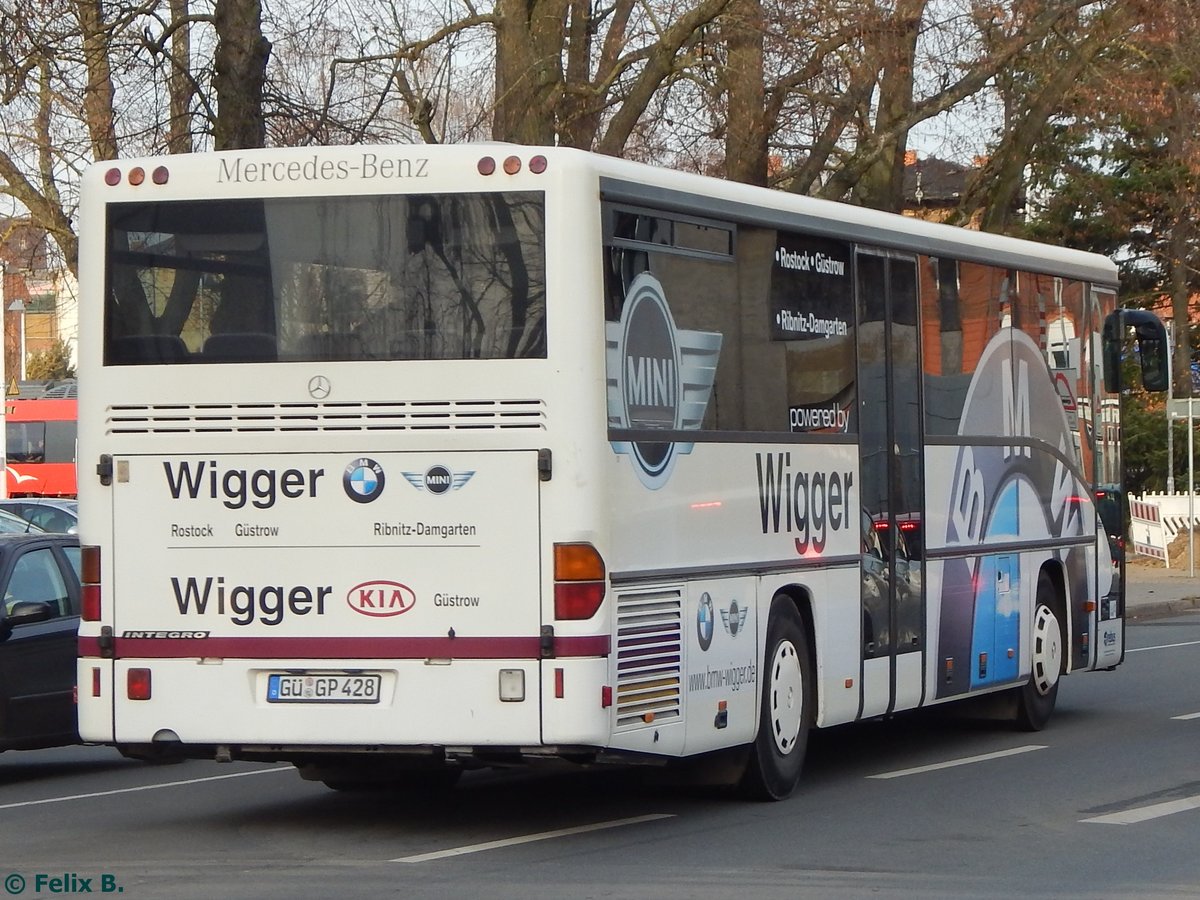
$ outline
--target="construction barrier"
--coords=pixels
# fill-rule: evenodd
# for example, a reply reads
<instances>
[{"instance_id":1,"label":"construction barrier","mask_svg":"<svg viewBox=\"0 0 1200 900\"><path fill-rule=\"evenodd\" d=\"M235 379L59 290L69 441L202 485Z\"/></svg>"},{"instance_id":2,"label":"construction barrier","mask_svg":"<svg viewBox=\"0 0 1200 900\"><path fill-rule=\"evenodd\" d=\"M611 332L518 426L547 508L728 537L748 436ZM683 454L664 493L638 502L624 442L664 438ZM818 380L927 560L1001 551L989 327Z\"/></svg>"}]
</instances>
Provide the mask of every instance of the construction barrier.
<instances>
[{"instance_id":1,"label":"construction barrier","mask_svg":"<svg viewBox=\"0 0 1200 900\"><path fill-rule=\"evenodd\" d=\"M1131 521L1130 532L1131 543L1135 553L1162 560L1169 566L1167 548L1170 540L1163 522L1160 505L1130 498L1129 503Z\"/></svg>"}]
</instances>

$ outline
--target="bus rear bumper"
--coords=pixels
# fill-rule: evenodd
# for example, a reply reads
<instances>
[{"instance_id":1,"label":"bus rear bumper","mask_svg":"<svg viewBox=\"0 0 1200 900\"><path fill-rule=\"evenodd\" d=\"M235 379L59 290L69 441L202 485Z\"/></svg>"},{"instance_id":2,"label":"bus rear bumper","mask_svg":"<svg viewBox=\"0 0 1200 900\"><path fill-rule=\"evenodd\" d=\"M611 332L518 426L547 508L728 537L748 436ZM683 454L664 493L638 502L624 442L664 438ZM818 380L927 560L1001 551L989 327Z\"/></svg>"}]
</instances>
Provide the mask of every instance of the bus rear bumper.
<instances>
[{"instance_id":1,"label":"bus rear bumper","mask_svg":"<svg viewBox=\"0 0 1200 900\"><path fill-rule=\"evenodd\" d=\"M175 755L212 757L211 747L242 747L238 758L275 753L281 748L310 752L341 748L365 753L380 749L421 754L432 748L535 748L549 745L604 746L609 734L609 709L603 703L609 660L600 657L563 659L273 660L122 659L81 661L81 675L98 663L112 673L101 678L100 697L82 696L80 720L89 722L87 739L131 747L172 749ZM104 721L103 706L112 710L111 724ZM134 699L139 684L145 699Z\"/></svg>"}]
</instances>

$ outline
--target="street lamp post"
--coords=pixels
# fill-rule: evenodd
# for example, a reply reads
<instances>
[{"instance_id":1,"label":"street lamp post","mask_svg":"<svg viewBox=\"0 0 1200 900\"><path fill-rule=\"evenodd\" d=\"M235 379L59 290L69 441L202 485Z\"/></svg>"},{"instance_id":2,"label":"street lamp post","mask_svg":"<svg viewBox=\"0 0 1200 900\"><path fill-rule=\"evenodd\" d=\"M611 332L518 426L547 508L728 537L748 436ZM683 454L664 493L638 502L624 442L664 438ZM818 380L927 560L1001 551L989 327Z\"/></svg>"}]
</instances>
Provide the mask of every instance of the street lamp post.
<instances>
[{"instance_id":1,"label":"street lamp post","mask_svg":"<svg viewBox=\"0 0 1200 900\"><path fill-rule=\"evenodd\" d=\"M18 352L19 356L17 376L19 381L24 381L26 377L26 345L25 318L26 308L24 303L21 299L17 298L6 308L10 311L18 313Z\"/></svg>"},{"instance_id":2,"label":"street lamp post","mask_svg":"<svg viewBox=\"0 0 1200 900\"><path fill-rule=\"evenodd\" d=\"M1168 495L1173 495L1175 491L1174 465L1173 430L1174 419L1170 413L1173 397L1173 362L1174 348L1172 336L1172 328L1173 322L1169 321L1166 324L1168 338L1167 345L1167 366L1168 370L1167 385L1167 407L1168 411L1167 424L1168 471L1166 481L1166 490Z\"/></svg>"},{"instance_id":3,"label":"street lamp post","mask_svg":"<svg viewBox=\"0 0 1200 900\"><path fill-rule=\"evenodd\" d=\"M1195 414L1193 409L1197 398L1189 396L1188 398L1170 401L1168 420L1169 424L1174 418L1186 418L1188 439L1187 443L1188 461L1188 547L1189 577L1195 577L1194 543L1193 532L1195 510L1194 485L1194 468L1193 453L1194 441L1193 430ZM1185 402L1187 406L1186 414L1182 412L1182 406Z\"/></svg>"}]
</instances>

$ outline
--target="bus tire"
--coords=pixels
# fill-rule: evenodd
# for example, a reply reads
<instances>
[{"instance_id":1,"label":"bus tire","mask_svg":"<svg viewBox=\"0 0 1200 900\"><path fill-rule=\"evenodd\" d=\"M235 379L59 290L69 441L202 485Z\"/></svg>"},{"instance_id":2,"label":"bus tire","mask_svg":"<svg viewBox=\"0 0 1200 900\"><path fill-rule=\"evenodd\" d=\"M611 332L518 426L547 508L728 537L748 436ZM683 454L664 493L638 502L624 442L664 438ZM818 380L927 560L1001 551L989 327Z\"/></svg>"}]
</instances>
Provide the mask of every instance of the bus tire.
<instances>
[{"instance_id":1,"label":"bus tire","mask_svg":"<svg viewBox=\"0 0 1200 900\"><path fill-rule=\"evenodd\" d=\"M1016 716L1016 725L1023 731L1040 731L1047 725L1055 706L1063 658L1063 642L1061 625L1055 612L1057 596L1054 585L1047 573L1041 572L1038 581L1032 632L1032 669L1029 681L1019 689Z\"/></svg>"},{"instance_id":2,"label":"bus tire","mask_svg":"<svg viewBox=\"0 0 1200 900\"><path fill-rule=\"evenodd\" d=\"M789 796L799 783L813 712L813 669L804 623L792 599L779 593L772 600L768 621L759 725L741 787L744 796L761 800L782 800Z\"/></svg>"}]
</instances>

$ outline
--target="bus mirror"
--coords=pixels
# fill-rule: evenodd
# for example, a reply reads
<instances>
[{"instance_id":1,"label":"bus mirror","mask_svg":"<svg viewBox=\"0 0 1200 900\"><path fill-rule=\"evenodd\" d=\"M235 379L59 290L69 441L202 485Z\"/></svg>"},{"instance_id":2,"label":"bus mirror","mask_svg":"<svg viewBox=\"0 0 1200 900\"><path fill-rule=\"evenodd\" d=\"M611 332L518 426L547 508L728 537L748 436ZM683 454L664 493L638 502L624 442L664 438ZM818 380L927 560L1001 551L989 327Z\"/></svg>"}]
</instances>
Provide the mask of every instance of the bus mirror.
<instances>
[{"instance_id":1,"label":"bus mirror","mask_svg":"<svg viewBox=\"0 0 1200 900\"><path fill-rule=\"evenodd\" d=\"M1105 390L1114 393L1119 392L1121 385L1121 371L1122 355L1127 328L1132 328L1136 346L1137 360L1145 390L1152 392L1162 392L1167 390L1169 381L1169 361L1170 349L1165 328L1159 318L1151 312L1140 310L1119 309L1108 315L1103 328L1103 365Z\"/></svg>"}]
</instances>

